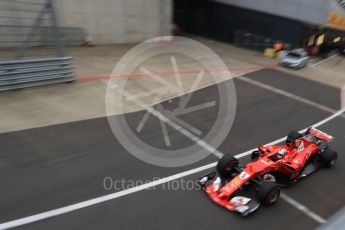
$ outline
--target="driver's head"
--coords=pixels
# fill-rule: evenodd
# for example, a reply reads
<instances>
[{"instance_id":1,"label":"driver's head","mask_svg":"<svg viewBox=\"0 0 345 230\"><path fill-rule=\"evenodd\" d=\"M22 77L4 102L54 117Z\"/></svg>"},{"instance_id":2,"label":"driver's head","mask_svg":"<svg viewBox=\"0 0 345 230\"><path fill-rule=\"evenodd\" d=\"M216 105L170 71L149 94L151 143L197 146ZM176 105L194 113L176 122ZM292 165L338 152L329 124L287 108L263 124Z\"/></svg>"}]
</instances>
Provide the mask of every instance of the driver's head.
<instances>
[{"instance_id":1,"label":"driver's head","mask_svg":"<svg viewBox=\"0 0 345 230\"><path fill-rule=\"evenodd\" d=\"M277 153L277 157L280 159L282 159L286 154L287 150L285 149L280 149Z\"/></svg>"}]
</instances>

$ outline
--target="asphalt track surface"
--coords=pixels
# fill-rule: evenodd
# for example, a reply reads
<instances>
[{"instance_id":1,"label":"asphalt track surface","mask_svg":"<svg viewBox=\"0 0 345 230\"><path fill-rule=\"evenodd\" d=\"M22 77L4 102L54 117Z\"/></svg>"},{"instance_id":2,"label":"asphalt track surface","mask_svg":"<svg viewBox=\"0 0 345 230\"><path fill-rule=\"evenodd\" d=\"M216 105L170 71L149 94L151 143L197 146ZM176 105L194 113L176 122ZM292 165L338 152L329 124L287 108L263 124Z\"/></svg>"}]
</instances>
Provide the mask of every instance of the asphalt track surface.
<instances>
[{"instance_id":1,"label":"asphalt track surface","mask_svg":"<svg viewBox=\"0 0 345 230\"><path fill-rule=\"evenodd\" d=\"M103 182L105 177L121 180L151 180L168 176L216 161L216 156L210 156L203 160L192 165L176 168L166 168L149 165L135 158L124 149L113 136L106 118L88 120L21 131L0 134L1 159L0 166L0 223L2 223L73 204L117 191L104 189ZM275 206L268 208L262 207L258 212L247 218L240 217L217 206L209 200L203 192L195 190L169 189L161 184L153 189L138 192L79 210L19 227L18 229L213 229L221 228L252 229L313 229L320 224L282 199ZM237 154L285 136L291 129L300 130L323 119L331 114L287 97L235 79L238 100L236 117L231 131L218 150L225 153ZM326 219L330 217L345 204L345 159L342 153L345 146L345 119L339 116L319 128L337 138L332 147L340 153L335 169L321 170L292 187L285 189L284 193ZM339 90L322 84L295 77L291 75L273 70L262 70L245 76L337 110L340 106ZM148 122L144 136L151 144L160 146L162 135L158 122ZM186 119L191 122L197 122L201 130L208 130L212 123L212 114L192 113ZM207 101L210 96L218 97L215 85L210 87L194 92L193 98L197 101ZM188 139L177 133L172 136L172 142L188 146ZM134 123L145 112L139 112L126 115L127 120ZM205 171L182 178L186 180L196 180ZM249 157L243 157L240 161L247 162Z\"/></svg>"}]
</instances>

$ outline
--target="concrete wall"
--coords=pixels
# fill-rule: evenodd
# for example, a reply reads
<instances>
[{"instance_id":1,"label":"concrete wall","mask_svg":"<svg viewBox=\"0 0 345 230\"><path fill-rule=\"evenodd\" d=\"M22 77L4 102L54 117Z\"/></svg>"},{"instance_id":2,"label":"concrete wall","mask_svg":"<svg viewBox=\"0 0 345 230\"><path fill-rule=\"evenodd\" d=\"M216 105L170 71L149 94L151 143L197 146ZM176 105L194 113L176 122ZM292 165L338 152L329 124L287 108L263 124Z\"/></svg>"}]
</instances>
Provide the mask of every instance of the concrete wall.
<instances>
[{"instance_id":1,"label":"concrete wall","mask_svg":"<svg viewBox=\"0 0 345 230\"><path fill-rule=\"evenodd\" d=\"M330 9L331 1L327 0L214 0L214 1L232 5L249 9L263 12L285 17L298 20L309 23L320 25L325 25L327 22L327 18Z\"/></svg>"},{"instance_id":2,"label":"concrete wall","mask_svg":"<svg viewBox=\"0 0 345 230\"><path fill-rule=\"evenodd\" d=\"M53 0L63 36L64 44L69 45L79 45L83 43L84 32L91 32L95 44L104 44L127 43L139 42L152 37L160 35L166 35L170 33L172 26L172 0ZM5 0L7 1L0 0L0 47L10 47L15 48L20 46L26 35L30 30L40 10L45 2L45 0L15 1ZM47 14L44 20L40 21L43 28L38 29L37 33L30 43L30 46L52 46L52 40L50 22Z\"/></svg>"},{"instance_id":3,"label":"concrete wall","mask_svg":"<svg viewBox=\"0 0 345 230\"><path fill-rule=\"evenodd\" d=\"M160 35L165 35L170 34L172 22L172 0L55 0L55 5L61 27L81 27L87 32L91 33L96 44L130 43L135 42L139 42L152 37Z\"/></svg>"}]
</instances>

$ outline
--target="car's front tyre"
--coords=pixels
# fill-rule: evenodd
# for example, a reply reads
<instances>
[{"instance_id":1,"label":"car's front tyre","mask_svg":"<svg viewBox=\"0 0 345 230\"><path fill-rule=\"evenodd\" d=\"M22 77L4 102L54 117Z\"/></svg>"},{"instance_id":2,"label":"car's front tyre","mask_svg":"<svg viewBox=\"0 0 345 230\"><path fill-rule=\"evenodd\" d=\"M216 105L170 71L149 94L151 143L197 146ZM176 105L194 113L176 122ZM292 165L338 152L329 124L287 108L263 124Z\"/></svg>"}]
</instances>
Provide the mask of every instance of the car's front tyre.
<instances>
[{"instance_id":1,"label":"car's front tyre","mask_svg":"<svg viewBox=\"0 0 345 230\"><path fill-rule=\"evenodd\" d=\"M217 171L224 177L230 177L234 172L236 168L237 166L238 168L239 163L238 158L237 160L234 156L227 154L218 160L217 167Z\"/></svg>"},{"instance_id":2,"label":"car's front tyre","mask_svg":"<svg viewBox=\"0 0 345 230\"><path fill-rule=\"evenodd\" d=\"M264 181L260 186L257 191L256 197L259 202L266 206L271 206L275 204L278 200L280 195L280 189L279 185L273 182L269 181Z\"/></svg>"}]
</instances>

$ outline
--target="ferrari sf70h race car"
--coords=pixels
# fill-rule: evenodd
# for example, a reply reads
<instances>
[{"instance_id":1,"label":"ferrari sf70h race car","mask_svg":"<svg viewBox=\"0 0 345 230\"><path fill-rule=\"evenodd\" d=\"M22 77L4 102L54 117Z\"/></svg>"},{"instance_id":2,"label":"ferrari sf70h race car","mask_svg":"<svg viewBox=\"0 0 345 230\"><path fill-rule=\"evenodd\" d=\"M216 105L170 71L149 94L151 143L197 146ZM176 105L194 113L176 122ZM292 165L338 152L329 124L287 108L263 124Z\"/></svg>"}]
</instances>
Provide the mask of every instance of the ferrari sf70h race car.
<instances>
[{"instance_id":1,"label":"ferrari sf70h race car","mask_svg":"<svg viewBox=\"0 0 345 230\"><path fill-rule=\"evenodd\" d=\"M261 204L267 206L271 206L276 203L280 195L280 188L285 187L296 182L300 179L309 175L320 167L330 168L335 164L337 157L337 153L330 148L328 144L334 137L314 128L310 128L303 134L293 131L288 135L285 145L275 146L267 146L259 145L257 151L252 152L251 157L251 162L244 167L240 167L238 159L230 155L225 155L218 161L217 168L217 172L211 172L201 177L198 182L210 198L219 205L224 207L229 210L240 214L245 217L257 210ZM257 189L245 189L255 186Z\"/></svg>"}]
</instances>

